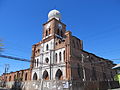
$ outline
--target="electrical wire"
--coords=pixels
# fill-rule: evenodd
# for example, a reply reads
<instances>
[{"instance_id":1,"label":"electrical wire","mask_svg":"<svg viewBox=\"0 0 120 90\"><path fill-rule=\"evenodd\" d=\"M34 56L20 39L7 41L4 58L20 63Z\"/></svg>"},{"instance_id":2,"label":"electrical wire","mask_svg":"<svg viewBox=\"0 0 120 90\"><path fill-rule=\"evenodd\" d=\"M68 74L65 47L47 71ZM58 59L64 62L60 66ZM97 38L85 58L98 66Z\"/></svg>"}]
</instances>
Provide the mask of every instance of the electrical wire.
<instances>
[{"instance_id":1,"label":"electrical wire","mask_svg":"<svg viewBox=\"0 0 120 90\"><path fill-rule=\"evenodd\" d=\"M32 61L31 61L27 59L20 58L14 57L3 55L0 54L0 57L2 57L16 60L21 61L29 62L33 63L37 63ZM95 64L100 64L101 62L98 63L98 62L94 63L89 63L89 65L93 64L94 64L94 68L95 67L103 67L101 66L99 66ZM39 61L39 64L44 65L49 65L47 66L43 66L42 68L50 66L51 65L44 63L40 63ZM79 67L75 66L69 66L69 68L72 68L77 69ZM108 68L108 66L104 66L104 68L111 69L113 68L111 67ZM93 70L89 68L84 65L85 68L91 70ZM103 71L97 70L95 71L100 72L102 72L103 74ZM59 67L66 66L64 65L59 65L61 66L57 66ZM82 66L83 66L83 63L78 63ZM104 73L109 74L108 73L104 71L105 72ZM86 63L85 61L84 64ZM58 65L57 63L56 65ZM55 64L54 65L55 67ZM88 63L87 63L87 64L88 64ZM93 66L93 65L92 65L92 66Z\"/></svg>"}]
</instances>

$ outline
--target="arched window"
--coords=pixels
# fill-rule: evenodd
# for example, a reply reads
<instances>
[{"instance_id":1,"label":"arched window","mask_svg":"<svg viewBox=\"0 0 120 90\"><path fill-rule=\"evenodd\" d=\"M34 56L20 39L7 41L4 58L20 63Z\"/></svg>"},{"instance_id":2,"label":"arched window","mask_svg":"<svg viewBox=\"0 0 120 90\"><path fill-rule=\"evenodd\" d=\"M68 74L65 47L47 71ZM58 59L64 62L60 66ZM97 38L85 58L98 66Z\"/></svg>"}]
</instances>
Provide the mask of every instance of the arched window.
<instances>
[{"instance_id":1,"label":"arched window","mask_svg":"<svg viewBox=\"0 0 120 90\"><path fill-rule=\"evenodd\" d=\"M48 43L46 46L46 50L50 49L49 48Z\"/></svg>"},{"instance_id":2,"label":"arched window","mask_svg":"<svg viewBox=\"0 0 120 90\"><path fill-rule=\"evenodd\" d=\"M37 59L35 59L35 65L37 68Z\"/></svg>"},{"instance_id":3,"label":"arched window","mask_svg":"<svg viewBox=\"0 0 120 90\"><path fill-rule=\"evenodd\" d=\"M9 81L11 81L11 76L9 76Z\"/></svg>"},{"instance_id":4,"label":"arched window","mask_svg":"<svg viewBox=\"0 0 120 90\"><path fill-rule=\"evenodd\" d=\"M61 44L61 40L59 40L59 44Z\"/></svg>"},{"instance_id":5,"label":"arched window","mask_svg":"<svg viewBox=\"0 0 120 90\"><path fill-rule=\"evenodd\" d=\"M60 62L62 58L61 57L61 51L59 54L59 60Z\"/></svg>"},{"instance_id":6,"label":"arched window","mask_svg":"<svg viewBox=\"0 0 120 90\"><path fill-rule=\"evenodd\" d=\"M57 41L55 44L58 45Z\"/></svg>"},{"instance_id":7,"label":"arched window","mask_svg":"<svg viewBox=\"0 0 120 90\"><path fill-rule=\"evenodd\" d=\"M27 79L27 72L25 75L25 82Z\"/></svg>"},{"instance_id":8,"label":"arched window","mask_svg":"<svg viewBox=\"0 0 120 90\"><path fill-rule=\"evenodd\" d=\"M45 61L47 64L49 62L49 58L46 58Z\"/></svg>"},{"instance_id":9,"label":"arched window","mask_svg":"<svg viewBox=\"0 0 120 90\"><path fill-rule=\"evenodd\" d=\"M55 61L57 64L57 52L55 56L56 61Z\"/></svg>"},{"instance_id":10,"label":"arched window","mask_svg":"<svg viewBox=\"0 0 120 90\"><path fill-rule=\"evenodd\" d=\"M37 73L35 72L33 76L33 80L37 80L38 76L37 78Z\"/></svg>"},{"instance_id":11,"label":"arched window","mask_svg":"<svg viewBox=\"0 0 120 90\"><path fill-rule=\"evenodd\" d=\"M46 36L48 36L48 31L46 29Z\"/></svg>"},{"instance_id":12,"label":"arched window","mask_svg":"<svg viewBox=\"0 0 120 90\"><path fill-rule=\"evenodd\" d=\"M15 74L14 76L14 80L15 82L17 78Z\"/></svg>"},{"instance_id":13,"label":"arched window","mask_svg":"<svg viewBox=\"0 0 120 90\"><path fill-rule=\"evenodd\" d=\"M37 59L37 66L38 68L39 60L39 59Z\"/></svg>"},{"instance_id":14,"label":"arched window","mask_svg":"<svg viewBox=\"0 0 120 90\"><path fill-rule=\"evenodd\" d=\"M62 72L59 68L56 73L55 77L57 80L61 80L62 74Z\"/></svg>"},{"instance_id":15,"label":"arched window","mask_svg":"<svg viewBox=\"0 0 120 90\"><path fill-rule=\"evenodd\" d=\"M38 54L40 51L40 49L38 49Z\"/></svg>"},{"instance_id":16,"label":"arched window","mask_svg":"<svg viewBox=\"0 0 120 90\"><path fill-rule=\"evenodd\" d=\"M65 62L65 49L63 53L64 60Z\"/></svg>"},{"instance_id":17,"label":"arched window","mask_svg":"<svg viewBox=\"0 0 120 90\"><path fill-rule=\"evenodd\" d=\"M36 67L36 59L34 59L34 67Z\"/></svg>"},{"instance_id":18,"label":"arched window","mask_svg":"<svg viewBox=\"0 0 120 90\"><path fill-rule=\"evenodd\" d=\"M49 36L51 32L51 31L50 27L49 30Z\"/></svg>"},{"instance_id":19,"label":"arched window","mask_svg":"<svg viewBox=\"0 0 120 90\"><path fill-rule=\"evenodd\" d=\"M50 79L49 78L48 73L46 70L43 72L43 74L42 78L46 80Z\"/></svg>"}]
</instances>

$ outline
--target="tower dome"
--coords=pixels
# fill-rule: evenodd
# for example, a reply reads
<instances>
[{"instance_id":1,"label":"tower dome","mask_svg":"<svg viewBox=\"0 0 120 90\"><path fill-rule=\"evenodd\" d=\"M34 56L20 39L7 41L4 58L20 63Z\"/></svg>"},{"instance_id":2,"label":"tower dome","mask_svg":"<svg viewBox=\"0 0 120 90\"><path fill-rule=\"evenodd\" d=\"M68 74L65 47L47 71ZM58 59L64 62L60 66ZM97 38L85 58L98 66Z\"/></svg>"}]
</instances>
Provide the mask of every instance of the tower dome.
<instances>
[{"instance_id":1,"label":"tower dome","mask_svg":"<svg viewBox=\"0 0 120 90\"><path fill-rule=\"evenodd\" d=\"M55 10L51 10L48 14L48 20L52 20L50 19L55 18L58 20L61 20L61 13L57 10L53 9Z\"/></svg>"}]
</instances>

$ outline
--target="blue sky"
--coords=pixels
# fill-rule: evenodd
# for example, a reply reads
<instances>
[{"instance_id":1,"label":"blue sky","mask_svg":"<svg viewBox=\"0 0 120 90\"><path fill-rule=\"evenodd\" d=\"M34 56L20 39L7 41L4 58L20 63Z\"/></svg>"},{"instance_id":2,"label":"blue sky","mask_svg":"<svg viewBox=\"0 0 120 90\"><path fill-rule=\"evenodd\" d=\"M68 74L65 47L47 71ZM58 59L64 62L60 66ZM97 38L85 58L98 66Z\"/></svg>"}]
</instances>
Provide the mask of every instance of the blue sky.
<instances>
[{"instance_id":1,"label":"blue sky","mask_svg":"<svg viewBox=\"0 0 120 90\"><path fill-rule=\"evenodd\" d=\"M36 43L40 41L42 36L42 24L46 22L47 20L47 15L50 10L55 9L59 10L61 12L62 16L62 22L66 24L67 26L67 30L71 31L73 35L78 37L82 40L84 41L84 50L95 54L98 56L103 57L109 59L113 59L120 58L120 34L119 36L120 30L120 0L0 0L0 37L3 41L5 50L2 54L4 54L23 58L30 59L31 55L31 46ZM28 62L24 62L16 61L8 59L0 58L0 74L4 72L4 64L10 64L10 67L9 72L27 68L29 68L29 64ZM114 60L115 63L120 63L120 60Z\"/></svg>"}]
</instances>

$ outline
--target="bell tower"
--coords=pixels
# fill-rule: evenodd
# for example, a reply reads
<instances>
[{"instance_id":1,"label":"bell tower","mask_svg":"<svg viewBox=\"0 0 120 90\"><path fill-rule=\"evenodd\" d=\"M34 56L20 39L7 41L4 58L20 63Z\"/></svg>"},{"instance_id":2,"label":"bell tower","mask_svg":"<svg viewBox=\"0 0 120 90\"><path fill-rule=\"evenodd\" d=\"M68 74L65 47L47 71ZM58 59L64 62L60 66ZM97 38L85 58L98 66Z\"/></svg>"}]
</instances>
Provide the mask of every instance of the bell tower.
<instances>
[{"instance_id":1,"label":"bell tower","mask_svg":"<svg viewBox=\"0 0 120 90\"><path fill-rule=\"evenodd\" d=\"M66 30L66 25L61 22L61 15L59 11L57 10L53 10L49 12L48 17L48 21L44 24L43 25L43 38L41 39L45 39L51 36L55 36L64 37L64 34Z\"/></svg>"},{"instance_id":2,"label":"bell tower","mask_svg":"<svg viewBox=\"0 0 120 90\"><path fill-rule=\"evenodd\" d=\"M65 55L66 49L66 40L65 42L66 36L66 26L65 24L61 22L61 13L57 10L51 10L48 14L48 20L47 22L43 24L42 39L40 42L32 46L34 47L32 49L33 53L32 58L33 62L35 62L36 63L32 64L33 69L32 70L32 78L34 81L34 77L37 73L38 78L42 80L42 79L45 80L53 80L57 79L61 80L66 79L67 75L66 74L66 65L65 61L66 53Z\"/></svg>"}]
</instances>

